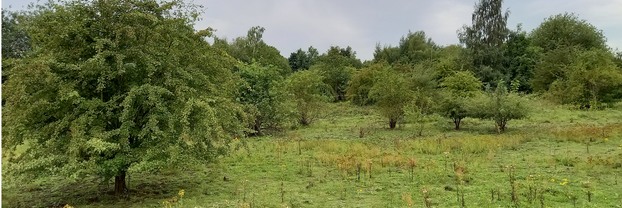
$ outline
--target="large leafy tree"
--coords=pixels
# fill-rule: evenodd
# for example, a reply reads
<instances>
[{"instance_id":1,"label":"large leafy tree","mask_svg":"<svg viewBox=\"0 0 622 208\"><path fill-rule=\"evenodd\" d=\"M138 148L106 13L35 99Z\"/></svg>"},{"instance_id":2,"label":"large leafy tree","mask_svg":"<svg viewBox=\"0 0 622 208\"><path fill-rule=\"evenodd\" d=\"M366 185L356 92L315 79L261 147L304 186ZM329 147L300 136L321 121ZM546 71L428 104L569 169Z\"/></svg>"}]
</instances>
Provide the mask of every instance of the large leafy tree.
<instances>
[{"instance_id":1,"label":"large leafy tree","mask_svg":"<svg viewBox=\"0 0 622 208\"><path fill-rule=\"evenodd\" d=\"M601 31L586 21L579 19L576 15L566 13L552 16L548 18L537 28L531 32L530 37L532 44L542 52L542 56L539 62L535 65L534 72L534 78L532 79L533 89L540 92L549 90L550 85L557 80L566 79L565 73L582 51L591 50L598 50L607 51L606 41L604 36Z\"/></svg>"},{"instance_id":2,"label":"large leafy tree","mask_svg":"<svg viewBox=\"0 0 622 208\"><path fill-rule=\"evenodd\" d=\"M178 1L166 2L151 0L110 0L106 1L69 1L62 4L50 3L33 11L33 17L28 23L27 29L33 48L32 54L16 63L15 70L3 87L6 104L3 109L3 152L10 155L5 167L11 171L36 174L57 173L78 177L85 174L98 174L106 178L115 178L115 190L119 195L127 190L125 179L128 170L153 170L169 165L178 165L194 161L209 161L226 152L228 141L243 129L238 120L243 110L234 102L236 83L231 70L236 62L224 53L211 47L204 39L209 31L195 32L192 23L197 15L195 8ZM24 150L13 155L17 146Z\"/></svg>"},{"instance_id":3,"label":"large leafy tree","mask_svg":"<svg viewBox=\"0 0 622 208\"><path fill-rule=\"evenodd\" d=\"M530 35L533 45L541 47L545 53L559 48L568 47L578 47L585 50L594 49L607 49L606 40L602 32L585 20L580 19L577 15L569 13L562 14L558 14L550 17L540 24L540 26L532 31Z\"/></svg>"},{"instance_id":4,"label":"large leafy tree","mask_svg":"<svg viewBox=\"0 0 622 208\"><path fill-rule=\"evenodd\" d=\"M465 45L472 58L475 74L486 84L494 85L499 80L504 78L507 74L502 66L503 51L502 49L503 45L507 39L509 32L507 25L507 20L509 16L509 11L502 11L503 0L480 0L475 6L474 12L472 16L472 26L464 26L458 35L461 43Z\"/></svg>"},{"instance_id":5,"label":"large leafy tree","mask_svg":"<svg viewBox=\"0 0 622 208\"><path fill-rule=\"evenodd\" d=\"M603 103L613 102L622 96L619 89L622 85L622 72L616 64L616 56L606 47L606 40L601 31L586 21L579 19L576 15L566 13L552 16L547 19L531 33L532 44L543 52L541 58L535 66L532 82L535 91L546 92L554 99L562 103L579 105L586 108Z\"/></svg>"}]
</instances>

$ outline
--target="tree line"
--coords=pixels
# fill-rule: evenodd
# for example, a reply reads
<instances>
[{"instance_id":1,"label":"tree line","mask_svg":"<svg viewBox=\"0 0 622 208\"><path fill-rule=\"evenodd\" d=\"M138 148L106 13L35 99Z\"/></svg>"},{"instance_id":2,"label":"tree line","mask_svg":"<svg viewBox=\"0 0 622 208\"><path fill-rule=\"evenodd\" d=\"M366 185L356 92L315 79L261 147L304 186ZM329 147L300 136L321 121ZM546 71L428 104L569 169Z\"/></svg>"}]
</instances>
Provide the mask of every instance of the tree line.
<instances>
[{"instance_id":1,"label":"tree line","mask_svg":"<svg viewBox=\"0 0 622 208\"><path fill-rule=\"evenodd\" d=\"M607 47L601 31L572 13L550 16L537 28L530 32L523 31L520 26L513 30L507 28L508 11L502 11L502 0L481 0L476 4L471 25L465 25L458 34L461 45L439 46L422 31L410 32L401 38L397 46L377 45L373 60L362 62L351 47L332 46L323 54L313 47L296 50L287 58L280 56L280 50L263 42L264 27L251 27L246 36L229 40L215 36L211 28L197 31L193 27L201 8L181 1L127 0L75 1L51 2L23 12L2 12L3 156L8 162L5 166L9 172L28 177L51 173L78 177L94 173L105 179L115 178L115 193L127 192L125 178L128 170L155 170L214 160L227 152L229 141L235 138L264 134L312 124L327 102L350 102L354 105L374 105L392 129L403 119L422 124L430 114L438 114L452 121L457 131L463 118L470 117L494 120L499 132L504 131L509 120L524 118L529 111L525 95L536 94L559 103L573 105L586 109L606 107L622 98L622 54Z\"/></svg>"}]
</instances>

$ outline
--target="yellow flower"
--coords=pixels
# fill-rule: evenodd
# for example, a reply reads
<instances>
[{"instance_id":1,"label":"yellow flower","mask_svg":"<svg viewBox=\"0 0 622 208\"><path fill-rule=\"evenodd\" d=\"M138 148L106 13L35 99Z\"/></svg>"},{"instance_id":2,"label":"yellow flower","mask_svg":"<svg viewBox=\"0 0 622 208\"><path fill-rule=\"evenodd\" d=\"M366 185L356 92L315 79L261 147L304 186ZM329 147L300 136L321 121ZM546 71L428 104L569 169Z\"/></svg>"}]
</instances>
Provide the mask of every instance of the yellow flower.
<instances>
[{"instance_id":1,"label":"yellow flower","mask_svg":"<svg viewBox=\"0 0 622 208\"><path fill-rule=\"evenodd\" d=\"M569 182L569 180L565 178L564 178L560 184L561 185L563 186L568 184Z\"/></svg>"},{"instance_id":2,"label":"yellow flower","mask_svg":"<svg viewBox=\"0 0 622 208\"><path fill-rule=\"evenodd\" d=\"M182 198L184 196L185 192L185 190L181 189L178 193L179 197Z\"/></svg>"}]
</instances>

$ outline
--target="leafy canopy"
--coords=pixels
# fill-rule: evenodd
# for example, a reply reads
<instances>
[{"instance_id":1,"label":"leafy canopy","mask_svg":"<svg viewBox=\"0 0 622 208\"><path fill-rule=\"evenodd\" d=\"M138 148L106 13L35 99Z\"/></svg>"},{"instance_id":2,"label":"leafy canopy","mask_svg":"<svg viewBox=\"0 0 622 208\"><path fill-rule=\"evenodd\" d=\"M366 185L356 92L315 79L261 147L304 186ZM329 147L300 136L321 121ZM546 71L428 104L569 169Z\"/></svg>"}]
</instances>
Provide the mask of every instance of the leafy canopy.
<instances>
[{"instance_id":1,"label":"leafy canopy","mask_svg":"<svg viewBox=\"0 0 622 208\"><path fill-rule=\"evenodd\" d=\"M479 94L482 84L480 80L476 78L472 72L466 71L459 71L453 75L445 78L441 84L442 88L441 95L441 100L436 107L436 111L443 116L452 119L456 130L460 129L461 120L469 115L468 109L469 99Z\"/></svg>"},{"instance_id":2,"label":"leafy canopy","mask_svg":"<svg viewBox=\"0 0 622 208\"><path fill-rule=\"evenodd\" d=\"M252 134L258 135L262 134L262 130L267 129L278 130L287 125L291 117L289 112L288 103L291 99L282 91L284 78L276 67L272 66L264 67L255 62L252 64L240 64L238 67L238 73L242 80L240 88L240 95L238 99L245 107L245 110L250 118L250 126L253 130Z\"/></svg>"},{"instance_id":3,"label":"leafy canopy","mask_svg":"<svg viewBox=\"0 0 622 208\"><path fill-rule=\"evenodd\" d=\"M237 85L231 70L237 62L224 53L211 47L204 39L208 31L195 32L192 23L197 15L196 8L177 1L166 2L151 0L112 0L108 1L71 1L61 4L52 2L32 12L33 17L26 26L33 48L33 54L16 62L14 70L4 87L3 128L3 150L12 153L6 168L12 171L35 173L63 173L74 176L96 173L104 177L123 176L130 168L152 170L168 165L180 165L197 159L209 161L226 152L228 141L242 131L239 118L242 113L240 105L234 101ZM13 151L22 146L24 151L18 154Z\"/></svg>"},{"instance_id":4,"label":"leafy canopy","mask_svg":"<svg viewBox=\"0 0 622 208\"><path fill-rule=\"evenodd\" d=\"M293 99L295 103L298 120L301 125L308 125L317 117L325 103L329 99L328 95L330 91L330 87L323 82L323 77L316 71L307 70L295 73L288 77L285 82L285 87L286 91Z\"/></svg>"},{"instance_id":5,"label":"leafy canopy","mask_svg":"<svg viewBox=\"0 0 622 208\"><path fill-rule=\"evenodd\" d=\"M389 127L392 129L396 127L397 122L403 118L404 114L404 107L412 100L413 92L410 88L408 81L399 73L391 69L387 69L378 74L378 75L374 85L369 92L369 98L373 99L380 114L389 119Z\"/></svg>"},{"instance_id":6,"label":"leafy canopy","mask_svg":"<svg viewBox=\"0 0 622 208\"><path fill-rule=\"evenodd\" d=\"M510 120L526 118L529 112L527 101L515 92L508 91L504 83L497 83L497 88L493 91L488 92L472 98L469 102L468 112L473 117L483 119L490 119L494 121L498 132L504 132L507 124Z\"/></svg>"}]
</instances>

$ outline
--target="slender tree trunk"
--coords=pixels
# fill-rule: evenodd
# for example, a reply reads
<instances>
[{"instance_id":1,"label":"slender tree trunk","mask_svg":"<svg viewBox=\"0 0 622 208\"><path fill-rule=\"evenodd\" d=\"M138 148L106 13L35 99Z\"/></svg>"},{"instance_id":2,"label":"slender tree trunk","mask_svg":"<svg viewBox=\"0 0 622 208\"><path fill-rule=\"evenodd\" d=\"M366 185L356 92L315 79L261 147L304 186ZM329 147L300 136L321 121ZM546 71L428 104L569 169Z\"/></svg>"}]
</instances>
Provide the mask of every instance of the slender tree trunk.
<instances>
[{"instance_id":1,"label":"slender tree trunk","mask_svg":"<svg viewBox=\"0 0 622 208\"><path fill-rule=\"evenodd\" d=\"M394 129L396 127L397 119L390 119L389 125L390 129Z\"/></svg>"},{"instance_id":2,"label":"slender tree trunk","mask_svg":"<svg viewBox=\"0 0 622 208\"><path fill-rule=\"evenodd\" d=\"M504 132L506 128L506 122L503 122L500 127L500 132Z\"/></svg>"},{"instance_id":3,"label":"slender tree trunk","mask_svg":"<svg viewBox=\"0 0 622 208\"><path fill-rule=\"evenodd\" d=\"M252 134L255 136L257 136L261 135L261 121L260 119L256 119L253 125L253 130L256 131Z\"/></svg>"},{"instance_id":4,"label":"slender tree trunk","mask_svg":"<svg viewBox=\"0 0 622 208\"><path fill-rule=\"evenodd\" d=\"M307 113L302 113L299 122L301 124L304 126L305 126L309 125L310 121L309 123L309 117L308 119Z\"/></svg>"},{"instance_id":5,"label":"slender tree trunk","mask_svg":"<svg viewBox=\"0 0 622 208\"><path fill-rule=\"evenodd\" d=\"M501 120L496 122L497 126L497 129L498 133L503 133L505 130L506 125L507 121Z\"/></svg>"},{"instance_id":6,"label":"slender tree trunk","mask_svg":"<svg viewBox=\"0 0 622 208\"><path fill-rule=\"evenodd\" d=\"M119 196L127 192L128 190L126 182L126 171L122 171L116 176L115 177L115 195Z\"/></svg>"},{"instance_id":7,"label":"slender tree trunk","mask_svg":"<svg viewBox=\"0 0 622 208\"><path fill-rule=\"evenodd\" d=\"M454 118L453 121L454 119L455 130L460 130L460 126L461 120L460 118Z\"/></svg>"}]
</instances>

